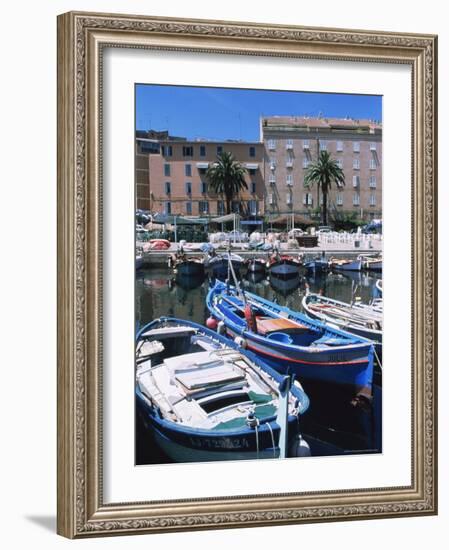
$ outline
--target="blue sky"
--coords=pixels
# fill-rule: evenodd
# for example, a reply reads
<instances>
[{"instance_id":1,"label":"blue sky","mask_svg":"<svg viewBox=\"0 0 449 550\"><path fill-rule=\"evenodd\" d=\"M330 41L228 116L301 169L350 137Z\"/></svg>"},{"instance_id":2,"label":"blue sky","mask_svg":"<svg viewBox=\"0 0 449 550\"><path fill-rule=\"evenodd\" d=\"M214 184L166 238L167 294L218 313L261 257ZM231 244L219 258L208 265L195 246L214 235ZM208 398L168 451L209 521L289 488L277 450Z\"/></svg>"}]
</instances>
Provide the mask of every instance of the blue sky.
<instances>
[{"instance_id":1,"label":"blue sky","mask_svg":"<svg viewBox=\"0 0 449 550\"><path fill-rule=\"evenodd\" d=\"M300 115L336 117L367 118L382 121L382 96L299 92L190 87L138 84L136 88L136 127L140 130L169 130L170 134L191 139L201 138L213 140L240 139L247 141L257 141L259 137L259 116L264 115Z\"/></svg>"}]
</instances>

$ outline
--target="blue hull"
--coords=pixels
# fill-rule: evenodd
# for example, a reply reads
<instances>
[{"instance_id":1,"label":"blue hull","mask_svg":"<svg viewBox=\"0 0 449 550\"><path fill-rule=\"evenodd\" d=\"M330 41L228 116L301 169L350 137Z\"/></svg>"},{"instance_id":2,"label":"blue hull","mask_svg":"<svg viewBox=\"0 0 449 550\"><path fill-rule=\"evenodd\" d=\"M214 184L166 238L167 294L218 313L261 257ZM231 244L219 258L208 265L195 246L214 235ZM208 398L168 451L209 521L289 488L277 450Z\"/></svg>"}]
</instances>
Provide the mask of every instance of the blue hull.
<instances>
[{"instance_id":1,"label":"blue hull","mask_svg":"<svg viewBox=\"0 0 449 550\"><path fill-rule=\"evenodd\" d=\"M330 382L344 386L350 386L357 393L361 391L371 393L374 365L374 349L371 342L313 320L304 315L279 306L252 294L245 293L252 304L259 304L264 315L275 318L283 317L299 323L307 329L302 334L303 345L295 344L290 336L284 332L279 332L266 336L249 330L244 319L221 302L217 302L214 298L226 293L226 286L219 283L208 292L207 305L212 315L225 323L227 333L231 338L239 337L244 338L247 348L257 354L278 371L284 373L294 373L300 379L307 379ZM316 347L311 345L320 339L339 341L338 345ZM228 296L232 296L232 287Z\"/></svg>"},{"instance_id":2,"label":"blue hull","mask_svg":"<svg viewBox=\"0 0 449 550\"><path fill-rule=\"evenodd\" d=\"M204 264L199 262L187 261L179 263L176 267L177 271L180 276L200 276L204 274Z\"/></svg>"},{"instance_id":3,"label":"blue hull","mask_svg":"<svg viewBox=\"0 0 449 550\"><path fill-rule=\"evenodd\" d=\"M286 261L282 262L277 262L271 265L269 269L270 274L280 278L292 278L296 277L299 273L299 265Z\"/></svg>"}]
</instances>

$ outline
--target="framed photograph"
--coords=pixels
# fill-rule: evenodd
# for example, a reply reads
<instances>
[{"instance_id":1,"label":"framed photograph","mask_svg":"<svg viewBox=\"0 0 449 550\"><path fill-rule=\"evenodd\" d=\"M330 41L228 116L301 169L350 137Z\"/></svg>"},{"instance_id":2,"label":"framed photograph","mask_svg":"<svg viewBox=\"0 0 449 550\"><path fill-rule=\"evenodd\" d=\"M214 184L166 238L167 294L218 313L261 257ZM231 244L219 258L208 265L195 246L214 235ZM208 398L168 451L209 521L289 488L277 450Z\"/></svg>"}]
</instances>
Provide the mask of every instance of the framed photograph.
<instances>
[{"instance_id":1,"label":"framed photograph","mask_svg":"<svg viewBox=\"0 0 449 550\"><path fill-rule=\"evenodd\" d=\"M436 363L437 351L436 270L436 76L437 36L71 12L58 17L58 533L71 538L95 536L437 514Z\"/></svg>"}]
</instances>

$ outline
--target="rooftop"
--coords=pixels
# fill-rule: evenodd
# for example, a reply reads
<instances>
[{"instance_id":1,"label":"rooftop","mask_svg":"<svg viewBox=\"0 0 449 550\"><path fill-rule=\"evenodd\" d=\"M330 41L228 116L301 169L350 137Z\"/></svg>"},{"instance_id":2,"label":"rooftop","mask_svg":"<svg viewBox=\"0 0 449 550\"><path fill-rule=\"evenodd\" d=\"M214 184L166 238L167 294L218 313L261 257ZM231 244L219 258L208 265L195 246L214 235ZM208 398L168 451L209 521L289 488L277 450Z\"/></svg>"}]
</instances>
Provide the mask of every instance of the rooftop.
<instances>
[{"instance_id":1,"label":"rooftop","mask_svg":"<svg viewBox=\"0 0 449 550\"><path fill-rule=\"evenodd\" d=\"M277 116L261 117L262 127L301 127L299 128L338 129L342 128L349 129L367 129L371 131L383 129L381 123L377 121L368 119L355 119L347 117L345 118L323 117L319 116L315 117L300 115L298 116Z\"/></svg>"}]
</instances>

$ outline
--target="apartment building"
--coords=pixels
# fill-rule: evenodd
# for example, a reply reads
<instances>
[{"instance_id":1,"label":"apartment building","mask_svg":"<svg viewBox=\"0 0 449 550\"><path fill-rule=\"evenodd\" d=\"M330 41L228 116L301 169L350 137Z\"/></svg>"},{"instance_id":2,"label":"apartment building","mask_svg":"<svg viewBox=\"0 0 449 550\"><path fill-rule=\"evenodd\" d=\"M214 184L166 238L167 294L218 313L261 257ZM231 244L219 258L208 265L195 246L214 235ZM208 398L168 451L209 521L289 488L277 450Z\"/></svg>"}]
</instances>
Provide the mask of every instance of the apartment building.
<instances>
[{"instance_id":1,"label":"apartment building","mask_svg":"<svg viewBox=\"0 0 449 550\"><path fill-rule=\"evenodd\" d=\"M264 145L265 165L264 179L266 188L265 209L266 213L277 213L294 212L308 215L322 203L315 186L310 189L304 188L304 175L310 163L316 161L320 150L328 150L344 172L346 184L342 189L337 189L334 185L328 197L328 208L346 212L351 211L355 212L364 219L378 218L382 216L382 129L379 123L369 120L296 116L272 116L260 118L260 138Z\"/></svg>"},{"instance_id":2,"label":"apartment building","mask_svg":"<svg viewBox=\"0 0 449 550\"><path fill-rule=\"evenodd\" d=\"M148 156L148 187L150 210L169 214L211 216L224 214L226 207L222 196L218 196L209 186L206 177L207 168L217 160L217 155L223 152L229 152L248 170L245 178L248 188L242 191L232 204L233 211L249 216L263 215L265 191L264 176L264 144L259 142L221 141L175 141L167 139L159 141L159 152Z\"/></svg>"}]
</instances>

